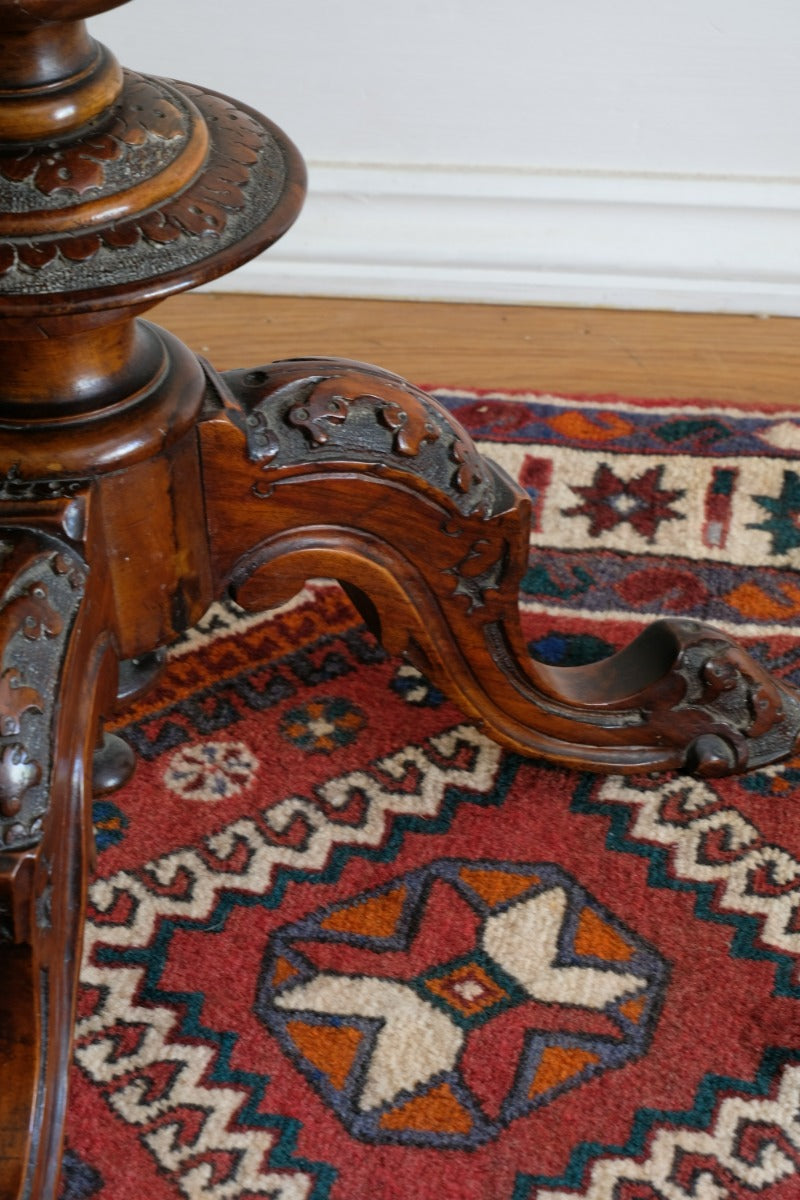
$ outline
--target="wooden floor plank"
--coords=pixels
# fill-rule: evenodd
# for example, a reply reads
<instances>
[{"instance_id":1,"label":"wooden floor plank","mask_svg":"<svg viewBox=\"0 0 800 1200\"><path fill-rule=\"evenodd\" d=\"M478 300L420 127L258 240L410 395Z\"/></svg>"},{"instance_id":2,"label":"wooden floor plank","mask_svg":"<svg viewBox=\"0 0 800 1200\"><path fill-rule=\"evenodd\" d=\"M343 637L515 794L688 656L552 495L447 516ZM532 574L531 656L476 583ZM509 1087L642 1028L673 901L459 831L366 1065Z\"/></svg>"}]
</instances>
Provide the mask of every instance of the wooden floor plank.
<instances>
[{"instance_id":1,"label":"wooden floor plank","mask_svg":"<svg viewBox=\"0 0 800 1200\"><path fill-rule=\"evenodd\" d=\"M152 312L154 317L221 369L310 354L333 355L377 363L418 383L484 388L505 388L583 394L613 393L658 398L701 398L754 406L795 405L800 391L800 323L796 319L528 307L257 296L203 292L171 299Z\"/></svg>"}]
</instances>

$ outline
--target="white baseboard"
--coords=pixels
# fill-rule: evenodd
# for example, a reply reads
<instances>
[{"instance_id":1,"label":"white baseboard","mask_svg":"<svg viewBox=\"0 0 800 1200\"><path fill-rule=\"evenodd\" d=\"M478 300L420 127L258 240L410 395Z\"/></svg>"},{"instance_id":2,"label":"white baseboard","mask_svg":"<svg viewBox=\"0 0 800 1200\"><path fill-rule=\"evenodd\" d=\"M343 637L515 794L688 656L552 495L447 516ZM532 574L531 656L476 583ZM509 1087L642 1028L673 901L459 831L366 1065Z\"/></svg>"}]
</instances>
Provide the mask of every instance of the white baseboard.
<instances>
[{"instance_id":1,"label":"white baseboard","mask_svg":"<svg viewBox=\"0 0 800 1200\"><path fill-rule=\"evenodd\" d=\"M785 315L800 316L800 180L676 177L654 175L534 172L456 168L311 164L309 198L295 228L266 254L210 287L216 290L521 304L534 303Z\"/></svg>"}]
</instances>

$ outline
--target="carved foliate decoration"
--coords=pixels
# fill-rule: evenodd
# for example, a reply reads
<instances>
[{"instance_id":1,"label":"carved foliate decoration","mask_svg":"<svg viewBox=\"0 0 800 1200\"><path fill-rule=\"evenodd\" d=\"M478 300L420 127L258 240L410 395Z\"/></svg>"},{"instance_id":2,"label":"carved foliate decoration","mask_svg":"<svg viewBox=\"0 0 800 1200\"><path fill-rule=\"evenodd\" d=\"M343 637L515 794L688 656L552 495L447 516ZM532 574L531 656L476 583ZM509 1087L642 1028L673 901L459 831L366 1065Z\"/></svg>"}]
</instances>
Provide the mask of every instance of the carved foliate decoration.
<instances>
[{"instance_id":1,"label":"carved foliate decoration","mask_svg":"<svg viewBox=\"0 0 800 1200\"><path fill-rule=\"evenodd\" d=\"M452 449L452 457L458 468L455 477L456 486L463 492L467 493L473 488L486 484L488 473L486 462L480 454L471 439L465 435L455 440Z\"/></svg>"},{"instance_id":2,"label":"carved foliate decoration","mask_svg":"<svg viewBox=\"0 0 800 1200\"><path fill-rule=\"evenodd\" d=\"M38 842L47 808L51 770L50 749L59 676L67 638L81 602L86 572L78 556L56 542L48 549L40 538L32 554L23 534L8 530L5 535L15 549L3 565L4 592L0 601L0 848L19 849Z\"/></svg>"},{"instance_id":3,"label":"carved foliate decoration","mask_svg":"<svg viewBox=\"0 0 800 1200\"><path fill-rule=\"evenodd\" d=\"M48 210L74 206L75 197L110 195L128 190L133 176L144 168L148 174L164 170L178 157L190 136L191 116L183 98L174 91L166 92L142 76L128 72L124 95L115 106L110 118L97 118L84 130L80 139L25 146L0 155L0 208L4 214L40 212L46 197Z\"/></svg>"},{"instance_id":4,"label":"carved foliate decoration","mask_svg":"<svg viewBox=\"0 0 800 1200\"><path fill-rule=\"evenodd\" d=\"M497 477L480 455L464 430L434 398L394 375L368 365L337 360L311 359L280 362L256 370L226 372L220 386L229 391L233 420L241 409L240 423L246 432L249 456L264 468L265 478L254 485L254 494L266 498L278 472L319 462L337 462L384 474L390 469L414 477L443 495L463 514L488 518L498 505Z\"/></svg>"},{"instance_id":5,"label":"carved foliate decoration","mask_svg":"<svg viewBox=\"0 0 800 1200\"><path fill-rule=\"evenodd\" d=\"M188 86L127 73L121 98L108 117L98 118L78 140L0 153L0 296L19 294L27 296L105 289L162 278L216 257L263 228L263 246L276 239L290 223L300 200L286 201L290 175L302 175L302 161L291 143L268 121L225 98Z\"/></svg>"},{"instance_id":6,"label":"carved foliate decoration","mask_svg":"<svg viewBox=\"0 0 800 1200\"><path fill-rule=\"evenodd\" d=\"M355 405L368 406L377 421L392 433L392 453L411 458L416 457L426 442L435 442L441 435L441 430L433 419L428 396L407 385L399 386L387 376L381 389L376 389L374 377L365 372L353 371L344 377L323 378L310 386L301 388L301 394L289 406L285 417L291 425L304 430L312 446L324 446L336 433L335 427L345 422Z\"/></svg>"},{"instance_id":7,"label":"carved foliate decoration","mask_svg":"<svg viewBox=\"0 0 800 1200\"><path fill-rule=\"evenodd\" d=\"M454 565L445 569L444 574L453 576L456 581L453 595L466 597L468 615L486 606L486 596L489 591L498 591L505 575L508 555L508 546L503 540L498 547L496 541L483 538L473 539L466 551Z\"/></svg>"},{"instance_id":8,"label":"carved foliate decoration","mask_svg":"<svg viewBox=\"0 0 800 1200\"><path fill-rule=\"evenodd\" d=\"M687 765L701 775L720 776L745 770L787 755L792 750L800 729L800 702L796 693L782 687L739 646L722 634L699 623L676 621L671 623L685 644L677 665L676 678L684 691L674 704L673 717L676 728L698 719L704 725L689 747Z\"/></svg>"}]
</instances>

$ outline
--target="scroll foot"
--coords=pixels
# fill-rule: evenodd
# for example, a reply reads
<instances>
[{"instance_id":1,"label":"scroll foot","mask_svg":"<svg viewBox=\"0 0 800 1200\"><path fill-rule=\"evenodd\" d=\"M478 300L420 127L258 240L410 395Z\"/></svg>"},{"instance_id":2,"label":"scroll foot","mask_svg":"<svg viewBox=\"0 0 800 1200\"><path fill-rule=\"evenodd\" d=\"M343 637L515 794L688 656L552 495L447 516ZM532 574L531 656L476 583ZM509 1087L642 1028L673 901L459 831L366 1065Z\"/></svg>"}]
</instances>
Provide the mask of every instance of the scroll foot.
<instances>
[{"instance_id":1,"label":"scroll foot","mask_svg":"<svg viewBox=\"0 0 800 1200\"><path fill-rule=\"evenodd\" d=\"M211 377L217 405L200 427L210 539L217 587L230 589L244 608L267 608L289 598L310 577L323 575L343 581L391 652L404 652L494 738L518 751L581 768L619 772L684 769L711 776L739 772L790 756L800 731L800 695L769 676L740 646L715 629L687 620L660 620L612 658L586 667L556 668L533 660L527 652L518 614L518 590L528 553L529 501L517 484L479 454L468 435L433 398L395 376L366 365L331 359L304 359Z\"/></svg>"}]
</instances>

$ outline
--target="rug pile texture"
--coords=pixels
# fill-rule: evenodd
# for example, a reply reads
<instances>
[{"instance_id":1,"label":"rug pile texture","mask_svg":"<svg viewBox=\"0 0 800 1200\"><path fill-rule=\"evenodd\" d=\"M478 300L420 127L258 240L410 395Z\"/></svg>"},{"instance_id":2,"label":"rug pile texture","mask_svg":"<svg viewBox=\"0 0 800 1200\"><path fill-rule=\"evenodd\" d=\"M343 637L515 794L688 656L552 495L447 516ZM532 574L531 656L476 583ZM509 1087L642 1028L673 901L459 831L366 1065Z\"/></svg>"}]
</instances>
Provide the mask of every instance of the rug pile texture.
<instances>
[{"instance_id":1,"label":"rug pile texture","mask_svg":"<svg viewBox=\"0 0 800 1200\"><path fill-rule=\"evenodd\" d=\"M95 807L99 863L91 889L62 1188L63 1200L746 1200L797 1200L800 1180L800 760L721 782L590 776L523 759L488 740L413 667L382 652L336 585L316 582L277 614L252 616L221 604L174 650L160 684L129 713L121 730L139 753L139 772L125 789ZM437 393L476 439L532 496L531 556L520 599L530 652L549 663L578 664L607 655L665 613L708 620L733 633L776 675L800 685L800 422L790 412L752 412L713 404L453 392Z\"/></svg>"}]
</instances>

